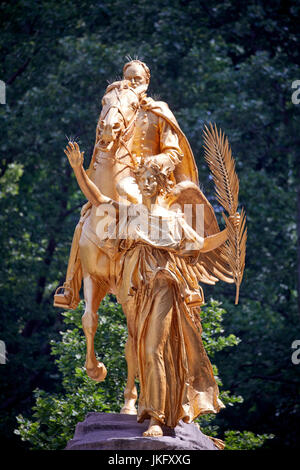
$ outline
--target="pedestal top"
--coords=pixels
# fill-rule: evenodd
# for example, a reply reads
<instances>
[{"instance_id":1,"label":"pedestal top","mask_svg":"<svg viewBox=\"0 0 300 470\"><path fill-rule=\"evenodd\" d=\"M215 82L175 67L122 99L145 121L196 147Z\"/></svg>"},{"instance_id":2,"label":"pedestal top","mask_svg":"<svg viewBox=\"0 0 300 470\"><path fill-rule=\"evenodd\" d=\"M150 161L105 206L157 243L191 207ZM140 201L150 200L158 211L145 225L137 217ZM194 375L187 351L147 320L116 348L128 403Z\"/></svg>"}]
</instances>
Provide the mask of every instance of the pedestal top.
<instances>
[{"instance_id":1,"label":"pedestal top","mask_svg":"<svg viewBox=\"0 0 300 470\"><path fill-rule=\"evenodd\" d=\"M218 450L210 438L203 434L195 423L188 424L181 421L174 429L163 426L164 435L159 437L145 437L141 434L148 428L149 420L146 420L142 423L137 423L137 416L115 413L108 413L92 412L87 414L85 420L77 424L74 438L69 441L65 450Z\"/></svg>"}]
</instances>

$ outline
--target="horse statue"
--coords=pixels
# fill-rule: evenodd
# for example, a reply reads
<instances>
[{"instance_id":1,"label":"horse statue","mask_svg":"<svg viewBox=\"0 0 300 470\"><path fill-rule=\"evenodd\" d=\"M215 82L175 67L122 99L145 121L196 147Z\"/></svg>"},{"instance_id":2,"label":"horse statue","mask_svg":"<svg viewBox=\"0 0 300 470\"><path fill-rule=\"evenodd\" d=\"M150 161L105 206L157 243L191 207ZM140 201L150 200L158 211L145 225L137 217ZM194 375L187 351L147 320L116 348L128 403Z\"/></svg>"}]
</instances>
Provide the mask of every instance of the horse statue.
<instances>
[{"instance_id":1,"label":"horse statue","mask_svg":"<svg viewBox=\"0 0 300 470\"><path fill-rule=\"evenodd\" d=\"M95 144L92 159L87 173L92 182L96 185L103 194L112 199L127 204L135 201L135 193L139 193L132 175L133 159L131 149L137 115L141 98L145 90L143 86L132 88L127 80L123 80L112 83L108 86L102 100L102 109L97 123ZM86 340L86 359L85 364L87 375L92 379L99 382L104 380L107 374L104 364L97 361L94 348L94 338L98 324L98 310L102 300L109 293L115 294L115 280L114 275L115 267L106 252L99 247L98 227L101 222L107 218L104 213L99 216L97 209L89 200L83 207L80 221L76 228L73 239L69 265L67 276L72 277L75 270L76 263L81 265L80 274L83 278L84 289L85 309L82 319L82 324ZM136 414L135 404L137 393L134 383L136 374L134 355L129 335L125 350L129 380L124 393L125 404L120 413ZM54 305L59 307L70 308L64 304L68 295L72 293L72 288L66 283L57 289L54 299ZM126 188L126 197L122 196L124 184ZM128 191L132 194L131 201L128 200ZM72 306L72 300L68 303Z\"/></svg>"},{"instance_id":2,"label":"horse statue","mask_svg":"<svg viewBox=\"0 0 300 470\"><path fill-rule=\"evenodd\" d=\"M85 193L89 202L84 206L81 219L76 229L73 242L78 248L77 260L81 265L84 287L85 310L82 321L87 346L85 367L89 377L98 382L105 380L107 371L103 363L97 361L94 349L94 338L98 324L98 309L103 298L109 293L115 294L119 303L127 302L119 296L118 284L122 276L122 252L117 256L110 256L107 238L102 238L104 232L99 233L99 229L104 224L112 226L115 215L111 201L124 204L139 203L141 195L135 181L133 168L137 163L131 151L136 120L144 92L143 86L134 88L125 80L110 85L107 89L102 101L102 109L97 126L95 146L90 166L86 174L93 185L107 198L108 204L98 204L94 197L95 192ZM181 277L189 284L192 292L197 288L199 282L213 284L221 279L227 282L233 282L232 273L228 266L228 256L224 254L220 247L208 253L203 253L200 261L192 266L176 256L175 262L181 273ZM211 236L220 231L213 209L197 185L190 180L178 182L172 192L174 199L182 208L187 203L199 204L204 206L204 237ZM120 413L129 414L138 414L135 405L137 394L135 380L137 373L137 360L132 332L128 329L128 338L125 348L125 355L127 363L127 382L124 394L125 403ZM190 309L203 304L202 288L195 298L191 294L187 300ZM70 148L80 150L77 144L69 143Z\"/></svg>"}]
</instances>

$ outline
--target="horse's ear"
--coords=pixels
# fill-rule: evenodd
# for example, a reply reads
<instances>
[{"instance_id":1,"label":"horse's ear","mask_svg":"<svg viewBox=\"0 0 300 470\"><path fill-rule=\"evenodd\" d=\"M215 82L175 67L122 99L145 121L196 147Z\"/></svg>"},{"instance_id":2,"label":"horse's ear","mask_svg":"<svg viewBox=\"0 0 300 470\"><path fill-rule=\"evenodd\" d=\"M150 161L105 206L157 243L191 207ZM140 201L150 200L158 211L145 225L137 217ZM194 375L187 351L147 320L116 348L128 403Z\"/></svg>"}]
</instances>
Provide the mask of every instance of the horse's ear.
<instances>
[{"instance_id":1,"label":"horse's ear","mask_svg":"<svg viewBox=\"0 0 300 470\"><path fill-rule=\"evenodd\" d=\"M131 87L131 82L129 80L125 79L120 82L121 85L121 89L127 89Z\"/></svg>"},{"instance_id":2,"label":"horse's ear","mask_svg":"<svg viewBox=\"0 0 300 470\"><path fill-rule=\"evenodd\" d=\"M123 85L122 84L123 81L116 81L112 83L107 86L105 94L109 93L109 92L115 88L121 89Z\"/></svg>"},{"instance_id":3,"label":"horse's ear","mask_svg":"<svg viewBox=\"0 0 300 470\"><path fill-rule=\"evenodd\" d=\"M107 86L105 94L109 93L112 90L116 88L119 90L131 88L130 87L131 84L129 80L123 79L124 80L116 81L112 83Z\"/></svg>"}]
</instances>

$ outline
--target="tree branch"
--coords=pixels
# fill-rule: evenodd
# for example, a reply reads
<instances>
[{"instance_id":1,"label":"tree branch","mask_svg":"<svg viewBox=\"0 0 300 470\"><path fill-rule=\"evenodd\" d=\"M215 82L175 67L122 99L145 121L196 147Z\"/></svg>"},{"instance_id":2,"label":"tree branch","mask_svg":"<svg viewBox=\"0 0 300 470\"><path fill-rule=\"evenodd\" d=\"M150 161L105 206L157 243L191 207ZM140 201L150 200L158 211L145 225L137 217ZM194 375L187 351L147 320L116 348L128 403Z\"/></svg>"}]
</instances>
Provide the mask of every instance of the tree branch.
<instances>
[{"instance_id":1,"label":"tree branch","mask_svg":"<svg viewBox=\"0 0 300 470\"><path fill-rule=\"evenodd\" d=\"M6 84L9 85L11 85L19 75L20 75L25 71L32 59L32 56L25 61L25 62L7 81L6 79Z\"/></svg>"}]
</instances>

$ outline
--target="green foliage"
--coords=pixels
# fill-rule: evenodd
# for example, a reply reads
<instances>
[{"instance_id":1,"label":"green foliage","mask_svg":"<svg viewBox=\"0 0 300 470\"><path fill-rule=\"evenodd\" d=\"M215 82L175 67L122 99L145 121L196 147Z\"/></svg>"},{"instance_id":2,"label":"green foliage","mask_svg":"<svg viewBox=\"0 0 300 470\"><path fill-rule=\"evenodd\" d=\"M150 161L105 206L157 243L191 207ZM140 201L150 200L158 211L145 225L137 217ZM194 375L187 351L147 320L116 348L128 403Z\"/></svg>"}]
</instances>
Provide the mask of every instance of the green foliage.
<instances>
[{"instance_id":1,"label":"green foliage","mask_svg":"<svg viewBox=\"0 0 300 470\"><path fill-rule=\"evenodd\" d=\"M83 307L81 303L75 311L70 311L63 313L66 328L61 333L61 341L51 341L52 347L52 354L57 357L56 362L62 378L63 394L50 394L38 389L34 392L35 402L31 419L20 415L16 418L19 425L15 433L20 436L23 441L29 441L33 449L63 449L66 445L67 441L73 437L76 424L84 419L85 415L90 411L107 412L119 412L123 401L123 393L126 382L126 364L122 353L126 340L126 323L120 306L108 296L103 301L99 310L100 325L95 336L95 349L98 355L98 359L104 362L108 370L108 374L106 380L100 384L93 381L86 375L83 365L85 356L85 340L81 325L81 317L83 313ZM221 326L225 310L221 308L218 302L212 300L203 310L205 334L203 338L204 344L212 358L215 350L222 350L239 343L235 335L221 336L223 330ZM252 433L247 433L241 441L241 448L251 449L262 445L267 436L256 436ZM219 427L213 424L214 416L204 416L198 420L203 431L211 435L216 435ZM242 402L242 398L233 396L227 391L223 391L220 396L226 406ZM235 434L230 434L228 438L231 446L238 448L238 444L234 438ZM213 370L217 375L217 369L215 365ZM220 386L222 385L220 379L216 377Z\"/></svg>"},{"instance_id":2,"label":"green foliage","mask_svg":"<svg viewBox=\"0 0 300 470\"><path fill-rule=\"evenodd\" d=\"M18 185L20 179L23 173L23 169L21 164L12 163L9 164L5 173L0 181L1 192L0 190L0 199L5 197L12 196L17 196L19 188Z\"/></svg>"},{"instance_id":3,"label":"green foliage","mask_svg":"<svg viewBox=\"0 0 300 470\"><path fill-rule=\"evenodd\" d=\"M220 302L211 299L209 304L201 311L201 322L203 330L202 337L204 346L207 353L210 357L213 357L215 353L222 350L226 347L231 347L239 344L240 341L239 338L232 334L225 336L223 335L224 331L224 328L222 323L223 317L226 312L223 308L220 307Z\"/></svg>"},{"instance_id":4,"label":"green foliage","mask_svg":"<svg viewBox=\"0 0 300 470\"><path fill-rule=\"evenodd\" d=\"M226 450L250 450L248 449L255 450L261 448L266 440L273 439L274 435L270 434L255 435L254 433L247 431L242 432L238 431L226 431L225 436Z\"/></svg>"},{"instance_id":5,"label":"green foliage","mask_svg":"<svg viewBox=\"0 0 300 470\"><path fill-rule=\"evenodd\" d=\"M99 356L99 360L104 362L108 370L108 375L104 383L99 384L93 381L86 375L84 367L85 353L85 340L81 325L81 317L83 313L82 302L75 311L68 311L63 313L66 329L61 332L61 339L51 341L52 348L51 353L57 357L56 362L62 379L63 393L57 394L51 394L37 389L34 394L35 400L33 411L32 420L18 416L19 429L15 433L21 436L22 440L30 441L33 449L63 449L69 439L73 437L76 424L83 419L88 412L95 411L102 411L119 412L126 382L126 364L123 352L127 336L126 322L121 307L107 296L103 301L99 311L99 326L95 338L95 348Z\"/></svg>"},{"instance_id":6,"label":"green foliage","mask_svg":"<svg viewBox=\"0 0 300 470\"><path fill-rule=\"evenodd\" d=\"M73 437L76 424L80 421L83 421L86 414L89 410L98 411L108 411L104 403L101 390L96 390L82 380L83 386L77 388L73 391L62 396L56 395L53 396L43 391L35 390L34 395L36 403L33 409L33 421L26 419L21 415L17 417L20 429L14 432L23 439L30 442L33 449L46 450L53 450L64 449L67 441ZM81 371L74 370L75 376L79 377Z\"/></svg>"},{"instance_id":7,"label":"green foliage","mask_svg":"<svg viewBox=\"0 0 300 470\"><path fill-rule=\"evenodd\" d=\"M127 330L126 323L121 306L114 301L110 296L106 296L102 302L99 311L99 326L95 338L95 349L98 354L98 360L104 362L109 372L104 384L103 395L108 407L112 411L118 411L123 398L123 391L126 383L127 373L126 362L124 356L124 350L127 337ZM70 393L78 387L82 386L83 378L85 384L90 386L92 391L96 391L103 386L94 382L86 376L84 368L85 352L85 340L81 324L81 319L83 312L83 305L82 301L75 311L68 311L63 313L64 323L70 327L61 333L62 337L62 341L51 341L53 355L58 356L56 362L63 379L62 382L64 390Z\"/></svg>"},{"instance_id":8,"label":"green foliage","mask_svg":"<svg viewBox=\"0 0 300 470\"><path fill-rule=\"evenodd\" d=\"M220 371L225 388L244 398L244 402L228 408L216 420L222 431L248 429L257 434L274 433L277 437L265 444L271 448L297 448L299 439L299 367L291 363L291 342L300 337L299 320L299 303L296 278L297 263L297 197L300 193L299 180L299 107L291 103L292 81L299 79L299 49L297 45L299 6L296 2L270 2L251 0L246 2L183 0L104 0L96 3L89 0L60 2L45 0L40 2L16 0L1 3L0 77L6 84L6 105L0 105L1 150L0 169L0 250L1 258L0 289L1 311L0 337L7 345L8 361L1 369L0 431L2 440L13 447L19 443L11 439L17 413L27 413L32 403L32 391L38 387L52 394L63 392L49 344L49 337L58 340L63 321L52 305L55 288L63 282L73 230L78 220L81 205L84 201L62 150L68 136L78 136L88 164L92 152L101 97L108 81L120 76L126 55L138 55L151 69L150 95L168 102L192 146L199 170L200 184L220 217L220 210L203 156L201 135L204 124L213 120L227 135L232 147L240 180L240 203L246 208L248 227L247 259L239 306L233 306L234 289L231 285L203 286L207 297L218 298L228 313L224 319L224 328L241 340L238 348L223 348L222 333L213 348L207 337L207 345ZM234 344L233 338L225 340Z\"/></svg>"}]
</instances>

